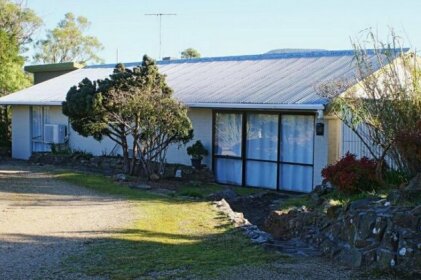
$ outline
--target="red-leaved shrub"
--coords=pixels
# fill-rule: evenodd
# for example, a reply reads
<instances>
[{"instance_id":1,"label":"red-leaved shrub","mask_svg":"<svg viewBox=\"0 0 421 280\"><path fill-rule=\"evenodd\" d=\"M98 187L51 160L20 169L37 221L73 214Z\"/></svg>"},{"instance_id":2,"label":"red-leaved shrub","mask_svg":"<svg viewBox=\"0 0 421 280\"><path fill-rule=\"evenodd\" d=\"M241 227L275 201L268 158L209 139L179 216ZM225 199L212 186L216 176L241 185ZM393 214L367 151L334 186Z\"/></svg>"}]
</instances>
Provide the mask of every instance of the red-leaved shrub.
<instances>
[{"instance_id":1,"label":"red-leaved shrub","mask_svg":"<svg viewBox=\"0 0 421 280\"><path fill-rule=\"evenodd\" d=\"M373 191L379 184L375 174L376 166L376 162L365 157L357 159L355 155L348 152L346 155L334 164L328 166L322 170L322 176L329 181L340 191L347 194L351 194L366 191Z\"/></svg>"}]
</instances>

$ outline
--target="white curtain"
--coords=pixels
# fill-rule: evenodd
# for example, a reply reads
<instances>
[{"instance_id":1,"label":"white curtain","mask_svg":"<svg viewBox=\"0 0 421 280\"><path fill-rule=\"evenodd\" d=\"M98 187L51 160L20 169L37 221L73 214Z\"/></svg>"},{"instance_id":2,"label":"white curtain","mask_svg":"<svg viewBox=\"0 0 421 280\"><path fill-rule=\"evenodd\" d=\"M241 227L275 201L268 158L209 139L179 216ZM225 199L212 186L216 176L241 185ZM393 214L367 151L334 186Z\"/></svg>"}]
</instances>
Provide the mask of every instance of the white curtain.
<instances>
[{"instance_id":1,"label":"white curtain","mask_svg":"<svg viewBox=\"0 0 421 280\"><path fill-rule=\"evenodd\" d=\"M277 159L278 128L278 115L260 114L249 114L247 118L247 140L246 144L247 158L250 159L255 159L276 161Z\"/></svg>"},{"instance_id":2,"label":"white curtain","mask_svg":"<svg viewBox=\"0 0 421 280\"><path fill-rule=\"evenodd\" d=\"M238 159L232 158L215 158L215 167L216 180L221 183L238 185L242 185L242 154L241 150L242 136L242 114L230 113L216 113L215 120L215 154L220 156L233 157L238 157Z\"/></svg>"},{"instance_id":3,"label":"white curtain","mask_svg":"<svg viewBox=\"0 0 421 280\"><path fill-rule=\"evenodd\" d=\"M313 167L309 166L305 166L285 164L281 164L280 169L280 189L285 190L301 192L311 192L313 183Z\"/></svg>"},{"instance_id":4,"label":"white curtain","mask_svg":"<svg viewBox=\"0 0 421 280\"><path fill-rule=\"evenodd\" d=\"M47 152L51 151L50 145L44 143L44 125L50 122L50 118L49 107L37 106L33 106L32 109L32 115L31 113L32 119L31 121L32 125L32 152Z\"/></svg>"},{"instance_id":5,"label":"white curtain","mask_svg":"<svg viewBox=\"0 0 421 280\"><path fill-rule=\"evenodd\" d=\"M314 116L298 115L282 115L281 160L281 161L286 162L296 163L313 164L313 148L314 126Z\"/></svg>"},{"instance_id":6,"label":"white curtain","mask_svg":"<svg viewBox=\"0 0 421 280\"><path fill-rule=\"evenodd\" d=\"M231 184L236 185L241 185L242 183L242 161L240 160L233 159L217 158L216 161L216 178L219 183Z\"/></svg>"},{"instance_id":7,"label":"white curtain","mask_svg":"<svg viewBox=\"0 0 421 280\"><path fill-rule=\"evenodd\" d=\"M278 155L278 115L262 114L249 114L247 118L247 128L246 151L247 162L246 171L246 185L256 187L260 187L276 189L277 181L277 164L272 162L266 162L260 160L277 161Z\"/></svg>"},{"instance_id":8,"label":"white curtain","mask_svg":"<svg viewBox=\"0 0 421 280\"><path fill-rule=\"evenodd\" d=\"M282 115L281 129L282 133L280 146L281 154L281 162L279 178L280 189L287 190L305 192L309 192L312 190L313 180L313 167L299 164L313 164L313 149L314 127L314 116L298 115ZM296 163L294 164L287 164L289 163Z\"/></svg>"},{"instance_id":9,"label":"white curtain","mask_svg":"<svg viewBox=\"0 0 421 280\"><path fill-rule=\"evenodd\" d=\"M265 188L276 189L277 185L277 163L265 162L256 161L248 160L247 163L246 182L247 186L260 187Z\"/></svg>"},{"instance_id":10,"label":"white curtain","mask_svg":"<svg viewBox=\"0 0 421 280\"><path fill-rule=\"evenodd\" d=\"M228 113L217 113L215 119L216 123L215 132L215 147L216 149L215 154L218 155L241 157L242 127L242 114Z\"/></svg>"}]
</instances>

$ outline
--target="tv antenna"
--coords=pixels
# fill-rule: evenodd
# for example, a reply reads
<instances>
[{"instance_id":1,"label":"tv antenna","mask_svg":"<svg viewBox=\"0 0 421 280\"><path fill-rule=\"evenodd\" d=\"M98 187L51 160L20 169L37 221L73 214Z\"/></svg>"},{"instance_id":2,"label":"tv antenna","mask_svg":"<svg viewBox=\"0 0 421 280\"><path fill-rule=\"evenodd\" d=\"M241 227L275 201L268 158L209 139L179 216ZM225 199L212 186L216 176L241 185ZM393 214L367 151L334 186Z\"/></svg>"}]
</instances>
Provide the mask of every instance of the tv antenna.
<instances>
[{"instance_id":1,"label":"tv antenna","mask_svg":"<svg viewBox=\"0 0 421 280\"><path fill-rule=\"evenodd\" d=\"M159 59L161 59L162 43L162 16L175 16L178 14L172 13L152 13L148 14L145 14L145 16L155 16L159 17Z\"/></svg>"}]
</instances>

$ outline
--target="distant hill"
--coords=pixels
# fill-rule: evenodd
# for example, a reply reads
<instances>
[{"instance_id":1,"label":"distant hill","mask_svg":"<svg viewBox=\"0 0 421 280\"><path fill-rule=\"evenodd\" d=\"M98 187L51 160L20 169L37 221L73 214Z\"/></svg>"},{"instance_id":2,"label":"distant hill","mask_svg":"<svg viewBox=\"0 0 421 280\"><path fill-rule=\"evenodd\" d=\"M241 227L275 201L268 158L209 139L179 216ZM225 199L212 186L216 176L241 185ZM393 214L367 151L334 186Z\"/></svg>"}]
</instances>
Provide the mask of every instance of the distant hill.
<instances>
[{"instance_id":1,"label":"distant hill","mask_svg":"<svg viewBox=\"0 0 421 280\"><path fill-rule=\"evenodd\" d=\"M311 52L324 51L328 51L325 49L301 49L285 48L283 49L277 49L271 50L265 53L266 54L276 54L289 53L306 52Z\"/></svg>"}]
</instances>

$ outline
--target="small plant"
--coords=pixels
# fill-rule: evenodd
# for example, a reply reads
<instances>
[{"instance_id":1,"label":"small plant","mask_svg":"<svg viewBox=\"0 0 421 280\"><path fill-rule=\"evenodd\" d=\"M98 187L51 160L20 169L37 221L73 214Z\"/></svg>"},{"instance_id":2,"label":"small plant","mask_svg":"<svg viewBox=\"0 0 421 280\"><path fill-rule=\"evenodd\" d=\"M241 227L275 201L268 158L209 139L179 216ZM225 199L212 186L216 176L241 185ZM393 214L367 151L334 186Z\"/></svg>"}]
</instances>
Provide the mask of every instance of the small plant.
<instances>
[{"instance_id":1,"label":"small plant","mask_svg":"<svg viewBox=\"0 0 421 280\"><path fill-rule=\"evenodd\" d=\"M340 191L347 194L353 194L368 191L373 191L379 186L379 182L376 177L376 162L365 157L357 159L355 155L348 152L344 157L334 164L328 166L322 170L322 176L329 181Z\"/></svg>"},{"instance_id":2,"label":"small plant","mask_svg":"<svg viewBox=\"0 0 421 280\"><path fill-rule=\"evenodd\" d=\"M51 149L51 153L57 155L70 155L72 152L68 145L66 144L56 144L52 143L54 144L50 144Z\"/></svg>"},{"instance_id":3,"label":"small plant","mask_svg":"<svg viewBox=\"0 0 421 280\"><path fill-rule=\"evenodd\" d=\"M191 146L187 147L187 154L191 156L193 160L194 159L198 159L202 160L203 158L203 156L207 156L208 155L208 151L207 150L199 139Z\"/></svg>"},{"instance_id":4,"label":"small plant","mask_svg":"<svg viewBox=\"0 0 421 280\"><path fill-rule=\"evenodd\" d=\"M187 154L191 156L191 158L192 166L197 169L201 169L202 167L201 160L204 158L202 157L208 155L208 151L207 150L199 139L191 146L187 147Z\"/></svg>"},{"instance_id":5,"label":"small plant","mask_svg":"<svg viewBox=\"0 0 421 280\"><path fill-rule=\"evenodd\" d=\"M75 158L88 160L92 158L93 156L93 154L85 151L79 150L75 150L72 152L72 156Z\"/></svg>"}]
</instances>

